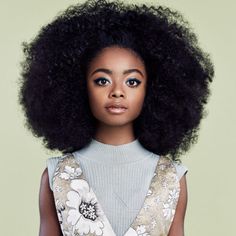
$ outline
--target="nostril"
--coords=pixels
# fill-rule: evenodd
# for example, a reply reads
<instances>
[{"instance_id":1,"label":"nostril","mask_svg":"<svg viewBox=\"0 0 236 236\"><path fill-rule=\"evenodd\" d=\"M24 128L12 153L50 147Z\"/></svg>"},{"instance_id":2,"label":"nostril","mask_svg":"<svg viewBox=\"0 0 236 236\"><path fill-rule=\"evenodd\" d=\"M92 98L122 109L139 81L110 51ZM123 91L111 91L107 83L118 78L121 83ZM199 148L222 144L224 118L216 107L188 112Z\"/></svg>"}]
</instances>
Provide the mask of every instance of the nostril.
<instances>
[{"instance_id":1,"label":"nostril","mask_svg":"<svg viewBox=\"0 0 236 236\"><path fill-rule=\"evenodd\" d=\"M118 94L116 94L111 95L117 97L122 96L123 98L123 95L121 94L116 95Z\"/></svg>"}]
</instances>

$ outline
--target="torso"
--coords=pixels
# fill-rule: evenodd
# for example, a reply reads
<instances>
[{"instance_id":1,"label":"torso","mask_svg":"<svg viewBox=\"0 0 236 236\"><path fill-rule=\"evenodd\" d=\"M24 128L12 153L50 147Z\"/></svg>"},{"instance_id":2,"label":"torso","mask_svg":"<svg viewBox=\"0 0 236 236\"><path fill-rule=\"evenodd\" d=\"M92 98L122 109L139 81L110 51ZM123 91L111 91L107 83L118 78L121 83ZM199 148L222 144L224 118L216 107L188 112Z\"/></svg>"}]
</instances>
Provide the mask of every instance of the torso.
<instances>
[{"instance_id":1,"label":"torso","mask_svg":"<svg viewBox=\"0 0 236 236\"><path fill-rule=\"evenodd\" d=\"M79 162L74 158L73 154L68 153L61 158L57 166L53 179L53 192L58 216L63 234L72 236L79 235L87 235L114 236L116 235L99 202L93 190L89 185L84 176ZM178 178L176 174L176 170L172 162L164 156L160 156L150 185L142 207L124 236L137 236L141 234L147 236L162 236L167 235L171 224L172 223L180 191Z\"/></svg>"}]
</instances>

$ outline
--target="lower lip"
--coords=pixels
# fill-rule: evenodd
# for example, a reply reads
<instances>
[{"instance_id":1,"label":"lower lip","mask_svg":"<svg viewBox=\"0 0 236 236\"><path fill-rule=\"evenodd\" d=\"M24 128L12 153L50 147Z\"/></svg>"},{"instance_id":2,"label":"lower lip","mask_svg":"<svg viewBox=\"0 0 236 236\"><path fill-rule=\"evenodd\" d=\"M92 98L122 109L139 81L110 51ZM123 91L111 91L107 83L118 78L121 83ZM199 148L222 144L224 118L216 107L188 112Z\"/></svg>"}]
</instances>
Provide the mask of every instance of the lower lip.
<instances>
[{"instance_id":1,"label":"lower lip","mask_svg":"<svg viewBox=\"0 0 236 236\"><path fill-rule=\"evenodd\" d=\"M109 108L105 108L111 113L116 114L120 114L125 112L126 110L126 108L115 108L107 107Z\"/></svg>"}]
</instances>

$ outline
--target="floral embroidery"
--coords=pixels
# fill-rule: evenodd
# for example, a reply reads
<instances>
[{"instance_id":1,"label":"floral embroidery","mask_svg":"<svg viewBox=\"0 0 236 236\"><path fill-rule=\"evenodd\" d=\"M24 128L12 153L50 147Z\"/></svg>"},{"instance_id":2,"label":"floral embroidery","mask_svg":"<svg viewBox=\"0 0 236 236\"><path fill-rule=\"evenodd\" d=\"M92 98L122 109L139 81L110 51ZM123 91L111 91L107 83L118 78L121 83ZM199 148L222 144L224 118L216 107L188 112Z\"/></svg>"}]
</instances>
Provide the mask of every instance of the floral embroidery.
<instances>
[{"instance_id":1,"label":"floral embroidery","mask_svg":"<svg viewBox=\"0 0 236 236\"><path fill-rule=\"evenodd\" d=\"M176 176L176 171L173 163L169 160L163 157L159 159L159 164L157 167L156 175L154 175L150 187L150 191L147 195L145 201L141 210L140 209L139 217L137 217L131 226L137 233L137 229L139 229L140 225L144 225L146 230L143 234L147 233L147 235L154 236L167 236L172 221L174 216L177 203L179 195L179 184L178 179ZM125 234L125 236L131 236L135 235L131 230L132 234Z\"/></svg>"},{"instance_id":2,"label":"floral embroidery","mask_svg":"<svg viewBox=\"0 0 236 236\"><path fill-rule=\"evenodd\" d=\"M65 205L64 207L63 203L58 200L56 200L56 206L58 214L59 223L62 224L63 222L63 220L62 211L66 210L65 209Z\"/></svg>"},{"instance_id":3,"label":"floral embroidery","mask_svg":"<svg viewBox=\"0 0 236 236\"><path fill-rule=\"evenodd\" d=\"M157 197L155 197L154 201L157 205L160 201L160 197L158 195Z\"/></svg>"},{"instance_id":4,"label":"floral embroidery","mask_svg":"<svg viewBox=\"0 0 236 236\"><path fill-rule=\"evenodd\" d=\"M65 172L62 172L59 176L60 178L65 179L65 180L78 178L81 174L82 172L81 168L76 168L76 169L69 166L65 166L64 171Z\"/></svg>"},{"instance_id":5,"label":"floral embroidery","mask_svg":"<svg viewBox=\"0 0 236 236\"><path fill-rule=\"evenodd\" d=\"M168 181L166 177L163 176L161 179L161 184L163 188L167 188L168 185L167 182Z\"/></svg>"},{"instance_id":6,"label":"floral embroidery","mask_svg":"<svg viewBox=\"0 0 236 236\"><path fill-rule=\"evenodd\" d=\"M63 188L62 187L57 185L57 186L54 187L54 191L58 192L62 192L63 190Z\"/></svg>"},{"instance_id":7,"label":"floral embroidery","mask_svg":"<svg viewBox=\"0 0 236 236\"><path fill-rule=\"evenodd\" d=\"M173 216L175 212L174 208L173 210L171 204L165 203L163 205L164 209L163 207L163 214L166 220L172 219L170 218Z\"/></svg>"},{"instance_id":8,"label":"floral embroidery","mask_svg":"<svg viewBox=\"0 0 236 236\"><path fill-rule=\"evenodd\" d=\"M151 223L152 227L151 225L152 229L156 226L157 223L156 220L153 220Z\"/></svg>"},{"instance_id":9,"label":"floral embroidery","mask_svg":"<svg viewBox=\"0 0 236 236\"><path fill-rule=\"evenodd\" d=\"M79 163L75 161L74 156L69 154L68 156L63 156L63 161L61 160L55 172L53 181L54 189L54 197L56 201L56 205L58 216L62 231L64 236L93 236L97 235L102 236L116 236L100 205L97 200L96 196L85 179L79 164ZM164 236L168 235L168 231L174 216L179 194L179 184L174 165L172 165L171 161L163 157L161 157L158 163L142 207L132 224L124 235L125 236Z\"/></svg>"},{"instance_id":10,"label":"floral embroidery","mask_svg":"<svg viewBox=\"0 0 236 236\"><path fill-rule=\"evenodd\" d=\"M129 229L125 235L126 236L126 235L129 236L149 236L151 235L146 232L146 228L145 225L141 225L137 227L137 230L132 229L134 228L129 228Z\"/></svg>"},{"instance_id":11,"label":"floral embroidery","mask_svg":"<svg viewBox=\"0 0 236 236\"><path fill-rule=\"evenodd\" d=\"M152 190L150 189L149 189L146 196L150 196L152 194Z\"/></svg>"},{"instance_id":12,"label":"floral embroidery","mask_svg":"<svg viewBox=\"0 0 236 236\"><path fill-rule=\"evenodd\" d=\"M68 200L66 204L69 208L67 222L73 224L74 233L80 235L92 233L95 233L95 235L102 235L103 232L102 229L104 225L99 216L99 207L96 200L93 196L92 192L91 192L88 184L85 180L81 179L75 179L77 180L72 180L70 185L73 190L68 192L67 196Z\"/></svg>"},{"instance_id":13,"label":"floral embroidery","mask_svg":"<svg viewBox=\"0 0 236 236\"><path fill-rule=\"evenodd\" d=\"M164 171L166 169L166 165L162 164L160 165L159 166L160 170Z\"/></svg>"},{"instance_id":14,"label":"floral embroidery","mask_svg":"<svg viewBox=\"0 0 236 236\"><path fill-rule=\"evenodd\" d=\"M146 226L144 225L142 225L138 227L136 231L137 231L138 236L149 236L148 232L147 234L146 231Z\"/></svg>"},{"instance_id":15,"label":"floral embroidery","mask_svg":"<svg viewBox=\"0 0 236 236\"><path fill-rule=\"evenodd\" d=\"M59 173L59 168L58 166L55 170L53 177L53 182L54 182L56 177Z\"/></svg>"},{"instance_id":16,"label":"floral embroidery","mask_svg":"<svg viewBox=\"0 0 236 236\"><path fill-rule=\"evenodd\" d=\"M171 204L172 206L174 202L174 201L178 199L179 193L176 189L172 189L174 190L170 190L169 194L169 198L167 202Z\"/></svg>"},{"instance_id":17,"label":"floral embroidery","mask_svg":"<svg viewBox=\"0 0 236 236\"><path fill-rule=\"evenodd\" d=\"M163 212L165 219L167 220L171 219L174 215L175 213L175 209L174 204L177 200L179 195L179 191L178 191L175 189L169 191L169 196L167 202L168 203L164 203L163 206L164 207Z\"/></svg>"},{"instance_id":18,"label":"floral embroidery","mask_svg":"<svg viewBox=\"0 0 236 236\"><path fill-rule=\"evenodd\" d=\"M144 203L143 207L146 212L148 210L150 206L148 204Z\"/></svg>"},{"instance_id":19,"label":"floral embroidery","mask_svg":"<svg viewBox=\"0 0 236 236\"><path fill-rule=\"evenodd\" d=\"M60 224L61 230L62 228L63 235L68 236L70 235L68 230L64 230L63 221L63 211L65 211L65 207L63 203L57 199L56 202L56 206L58 218Z\"/></svg>"}]
</instances>

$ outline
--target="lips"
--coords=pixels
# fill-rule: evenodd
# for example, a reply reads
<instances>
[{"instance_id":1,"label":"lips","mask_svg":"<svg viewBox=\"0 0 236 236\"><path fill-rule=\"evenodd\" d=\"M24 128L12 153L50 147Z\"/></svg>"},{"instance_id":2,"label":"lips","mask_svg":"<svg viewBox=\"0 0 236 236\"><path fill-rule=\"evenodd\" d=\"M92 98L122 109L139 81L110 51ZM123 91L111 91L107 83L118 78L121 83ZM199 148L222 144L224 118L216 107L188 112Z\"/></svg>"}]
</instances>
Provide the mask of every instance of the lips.
<instances>
[{"instance_id":1,"label":"lips","mask_svg":"<svg viewBox=\"0 0 236 236\"><path fill-rule=\"evenodd\" d=\"M106 108L109 113L115 115L122 114L126 112L127 108L125 105L121 104L110 104L112 105L108 105Z\"/></svg>"},{"instance_id":2,"label":"lips","mask_svg":"<svg viewBox=\"0 0 236 236\"><path fill-rule=\"evenodd\" d=\"M107 104L106 108L120 108L127 109L127 107L126 106L122 104L113 103L108 105Z\"/></svg>"}]
</instances>

